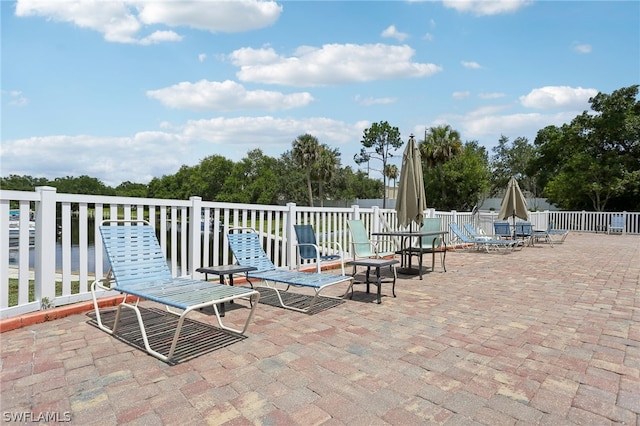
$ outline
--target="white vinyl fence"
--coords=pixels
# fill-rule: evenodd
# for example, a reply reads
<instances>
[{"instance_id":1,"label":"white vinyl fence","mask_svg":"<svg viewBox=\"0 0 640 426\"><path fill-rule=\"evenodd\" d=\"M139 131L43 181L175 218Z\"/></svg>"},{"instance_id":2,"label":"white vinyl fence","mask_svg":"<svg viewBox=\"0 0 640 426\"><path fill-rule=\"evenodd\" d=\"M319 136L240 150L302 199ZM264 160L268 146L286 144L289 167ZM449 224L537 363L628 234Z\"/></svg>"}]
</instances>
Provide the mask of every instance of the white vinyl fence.
<instances>
[{"instance_id":1,"label":"white vinyl fence","mask_svg":"<svg viewBox=\"0 0 640 426\"><path fill-rule=\"evenodd\" d=\"M208 202L196 196L186 200L155 199L67 194L57 193L53 187L39 187L33 192L0 190L0 319L39 310L44 306L58 306L91 299L90 284L96 277L102 278L108 271L98 229L101 220L112 218L148 220L155 229L174 276L190 276L201 280L201 275L194 272L198 267L233 263L225 236L230 227L251 227L261 234L265 250L278 267L296 267L294 224L312 224L320 240L330 243L339 242L346 252L345 258L350 257L350 237L347 226L348 219L362 219L370 232L397 229L396 210L354 206L343 208L302 207L292 203L280 206ZM640 213L554 212L532 212L530 219L535 228L544 229L551 220L556 228L585 232L605 232L612 215L623 215L625 219L624 233L640 234ZM475 215L468 212L438 212L429 208L425 216L442 218L442 230L447 231L449 222L470 223L491 235L497 216L495 212L481 212ZM391 241L384 250L396 250ZM35 231L29 229L32 219L35 223ZM10 217L10 213L16 213L17 221Z\"/></svg>"}]
</instances>

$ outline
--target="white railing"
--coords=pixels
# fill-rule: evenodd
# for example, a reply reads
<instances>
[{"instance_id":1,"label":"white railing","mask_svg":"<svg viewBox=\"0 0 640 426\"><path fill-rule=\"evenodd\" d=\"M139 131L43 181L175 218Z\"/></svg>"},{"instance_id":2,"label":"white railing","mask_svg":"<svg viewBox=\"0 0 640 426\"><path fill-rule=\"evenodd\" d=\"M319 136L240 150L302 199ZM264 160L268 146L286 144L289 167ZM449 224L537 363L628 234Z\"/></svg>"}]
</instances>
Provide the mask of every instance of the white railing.
<instances>
[{"instance_id":1,"label":"white railing","mask_svg":"<svg viewBox=\"0 0 640 426\"><path fill-rule=\"evenodd\" d=\"M370 233L397 228L396 210L353 206L346 208L316 208L293 205L279 206L210 202L197 197L181 200L116 197L57 193L54 187L40 187L34 192L0 190L0 319L39 310L43 305L58 306L90 299L90 283L97 277L103 277L107 270L97 225L103 220L111 218L149 220L155 229L174 276L191 276L199 280L202 276L195 271L198 267L225 264L233 262L225 236L230 227L251 227L263 236L265 250L278 267L296 267L296 258L294 224L312 224L321 241L340 244L350 258L350 237L347 225L348 219L362 219ZM612 215L621 213L625 218L625 233L640 234L640 213L554 212L534 212L530 218L535 228L545 229L549 220L553 220L556 228L587 232L605 231ZM493 222L497 220L496 212L482 212L476 215L466 212L439 212L429 209L425 216L442 218L442 230L448 231L448 222L471 223L488 234L493 234ZM17 237L9 232L9 209L19 209L20 230ZM29 216L35 212L36 231L35 238L29 236ZM386 242L385 252L395 250L393 242Z\"/></svg>"}]
</instances>

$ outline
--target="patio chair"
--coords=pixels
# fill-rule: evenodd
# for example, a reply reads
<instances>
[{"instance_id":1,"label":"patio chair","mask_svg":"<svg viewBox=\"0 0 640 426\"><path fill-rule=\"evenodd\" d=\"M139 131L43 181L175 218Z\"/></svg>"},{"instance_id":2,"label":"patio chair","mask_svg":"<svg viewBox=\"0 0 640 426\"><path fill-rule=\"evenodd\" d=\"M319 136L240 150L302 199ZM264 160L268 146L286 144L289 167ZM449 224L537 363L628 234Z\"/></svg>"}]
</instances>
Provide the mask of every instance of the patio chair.
<instances>
[{"instance_id":1,"label":"patio chair","mask_svg":"<svg viewBox=\"0 0 640 426\"><path fill-rule=\"evenodd\" d=\"M532 234L531 238L536 242L538 242L542 240L546 242L552 247L554 247L554 243L552 238L551 237L550 231L552 224L550 221L546 229L542 230L538 230L532 229Z\"/></svg>"},{"instance_id":2,"label":"patio chair","mask_svg":"<svg viewBox=\"0 0 640 426\"><path fill-rule=\"evenodd\" d=\"M528 245L533 245L533 228L531 222L519 221L515 225L515 237L520 239Z\"/></svg>"},{"instance_id":3,"label":"patio chair","mask_svg":"<svg viewBox=\"0 0 640 426\"><path fill-rule=\"evenodd\" d=\"M283 308L305 313L309 313L317 301L321 291L328 287L345 282L349 282L348 292L353 284L353 277L328 273L306 272L281 268L275 266L262 247L259 234L251 228L230 228L227 237L233 255L239 265L256 267L255 270L247 272L247 278L259 280L263 283L265 287L275 291L279 302ZM285 303L280 292L287 292L291 287L304 287L314 290L314 296L305 309ZM278 284L286 286L283 290L278 289ZM252 287L254 285L249 281Z\"/></svg>"},{"instance_id":4,"label":"patio chair","mask_svg":"<svg viewBox=\"0 0 640 426\"><path fill-rule=\"evenodd\" d=\"M141 333L147 353L165 362L171 361L177 346L184 321L188 314L195 310L212 306L220 328L241 335L245 333L252 318L260 296L259 292L248 288L230 286L185 278L176 278L172 277L163 252L156 237L154 229L144 220L104 220L99 227L110 268L106 278L93 281L91 288L97 324L100 329L112 335L117 333L122 308L127 307L135 311ZM141 313L138 304L141 298L164 305L168 312L180 316L177 325L168 354L163 354L151 348ZM241 298L251 300L251 309L241 330L225 326L222 321L218 305ZM98 306L97 289L117 291L124 294L123 301L118 305L113 326L109 328L102 321ZM126 302L129 294L137 298L134 304Z\"/></svg>"},{"instance_id":5,"label":"patio chair","mask_svg":"<svg viewBox=\"0 0 640 426\"><path fill-rule=\"evenodd\" d=\"M612 215L609 226L607 228L607 233L610 234L612 230L613 231L617 232L624 233L625 222L624 217L625 216L619 215Z\"/></svg>"},{"instance_id":6,"label":"patio chair","mask_svg":"<svg viewBox=\"0 0 640 426\"><path fill-rule=\"evenodd\" d=\"M494 235L496 238L500 238L509 239L513 238L513 235L511 231L511 225L507 222L494 222Z\"/></svg>"},{"instance_id":7,"label":"patio chair","mask_svg":"<svg viewBox=\"0 0 640 426\"><path fill-rule=\"evenodd\" d=\"M424 254L432 254L431 272L435 270L435 256L438 251L440 254L442 269L446 272L445 260L446 258L446 245L443 250L443 240L441 235L435 236L427 236L421 237L421 244L414 244L403 251L410 256L415 256L419 258L419 269L422 269L422 258ZM420 231L441 231L441 218L425 218Z\"/></svg>"},{"instance_id":8,"label":"patio chair","mask_svg":"<svg viewBox=\"0 0 640 426\"><path fill-rule=\"evenodd\" d=\"M351 237L351 252L354 259L359 258L381 258L395 255L395 251L381 251L378 242L371 241L367 231L362 220L348 220L347 222Z\"/></svg>"},{"instance_id":9,"label":"patio chair","mask_svg":"<svg viewBox=\"0 0 640 426\"><path fill-rule=\"evenodd\" d=\"M463 226L464 228L471 237L475 240L491 240L492 238L493 237L484 234L479 231L470 224L466 222Z\"/></svg>"},{"instance_id":10,"label":"patio chair","mask_svg":"<svg viewBox=\"0 0 640 426\"><path fill-rule=\"evenodd\" d=\"M549 221L548 231L550 236L554 237L559 237L559 240L555 239L556 244L557 243L563 243L569 233L569 231L568 230L560 229L555 229L554 227L555 225L553 221Z\"/></svg>"},{"instance_id":11,"label":"patio chair","mask_svg":"<svg viewBox=\"0 0 640 426\"><path fill-rule=\"evenodd\" d=\"M464 244L478 250L483 249L488 252L493 249L494 250L507 249L512 251L522 246L521 242L514 240L490 239L475 239L467 235L454 221L449 224L450 229L454 236L451 242Z\"/></svg>"},{"instance_id":12,"label":"patio chair","mask_svg":"<svg viewBox=\"0 0 640 426\"><path fill-rule=\"evenodd\" d=\"M321 265L322 263L339 261L342 275L345 275L344 264L344 257L342 247L338 242L333 243L336 253L329 254L329 248L319 245L312 225L294 225L297 241L296 247L297 251L297 268L300 270L302 262L316 262L317 273L321 273Z\"/></svg>"}]
</instances>

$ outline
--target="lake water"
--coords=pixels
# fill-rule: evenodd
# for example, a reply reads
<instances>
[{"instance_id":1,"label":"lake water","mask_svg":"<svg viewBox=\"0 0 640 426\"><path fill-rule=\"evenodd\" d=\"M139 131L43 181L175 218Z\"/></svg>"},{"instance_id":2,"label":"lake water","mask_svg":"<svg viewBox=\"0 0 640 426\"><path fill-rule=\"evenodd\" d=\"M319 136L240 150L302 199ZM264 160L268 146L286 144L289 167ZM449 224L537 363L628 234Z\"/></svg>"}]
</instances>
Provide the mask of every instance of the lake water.
<instances>
[{"instance_id":1,"label":"lake water","mask_svg":"<svg viewBox=\"0 0 640 426\"><path fill-rule=\"evenodd\" d=\"M79 271L79 254L80 250L78 245L71 245L71 271L75 272ZM93 244L89 244L87 250L88 262L88 272L95 272L95 247ZM57 241L55 252L55 265L56 270L62 270L62 244ZM9 265L17 265L18 261L18 252L11 249L9 256ZM35 248L29 248L29 268L33 268L35 263ZM103 261L103 272L109 271L109 264L106 258Z\"/></svg>"}]
</instances>

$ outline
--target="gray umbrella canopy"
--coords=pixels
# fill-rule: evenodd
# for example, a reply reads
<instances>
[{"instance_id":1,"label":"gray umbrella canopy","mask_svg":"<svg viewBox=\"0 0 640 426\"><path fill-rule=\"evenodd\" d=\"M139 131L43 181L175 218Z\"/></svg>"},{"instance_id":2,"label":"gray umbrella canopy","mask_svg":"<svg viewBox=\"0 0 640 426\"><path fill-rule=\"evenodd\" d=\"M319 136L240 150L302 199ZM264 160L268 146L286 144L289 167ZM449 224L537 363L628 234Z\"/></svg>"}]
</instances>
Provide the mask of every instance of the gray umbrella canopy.
<instances>
[{"instance_id":1,"label":"gray umbrella canopy","mask_svg":"<svg viewBox=\"0 0 640 426\"><path fill-rule=\"evenodd\" d=\"M501 220L506 220L511 217L515 220L516 217L520 218L524 220L528 220L528 211L525 197L524 196L520 189L517 180L512 176L509 181L506 193L502 202L498 218Z\"/></svg>"},{"instance_id":2,"label":"gray umbrella canopy","mask_svg":"<svg viewBox=\"0 0 640 426\"><path fill-rule=\"evenodd\" d=\"M400 175L400 183L396 203L396 209L399 224L403 227L408 227L413 221L421 227L426 209L426 199L420 152L412 134L404 151Z\"/></svg>"}]
</instances>

